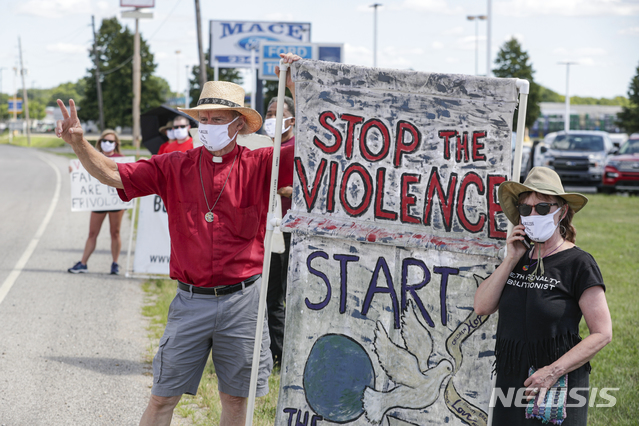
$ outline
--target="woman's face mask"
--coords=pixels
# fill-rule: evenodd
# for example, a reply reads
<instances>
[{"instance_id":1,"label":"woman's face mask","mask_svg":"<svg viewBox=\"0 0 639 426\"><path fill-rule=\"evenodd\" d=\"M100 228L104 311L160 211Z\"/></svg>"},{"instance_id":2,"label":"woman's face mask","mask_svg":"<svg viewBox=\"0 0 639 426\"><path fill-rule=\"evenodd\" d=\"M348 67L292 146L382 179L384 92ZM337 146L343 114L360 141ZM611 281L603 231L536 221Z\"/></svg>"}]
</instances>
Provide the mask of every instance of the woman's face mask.
<instances>
[{"instance_id":1,"label":"woman's face mask","mask_svg":"<svg viewBox=\"0 0 639 426\"><path fill-rule=\"evenodd\" d=\"M174 139L178 140L182 140L187 138L189 136L189 132L187 127L182 127L184 128L179 128L173 129L173 131Z\"/></svg>"},{"instance_id":2,"label":"woman's face mask","mask_svg":"<svg viewBox=\"0 0 639 426\"><path fill-rule=\"evenodd\" d=\"M229 123L220 125L204 124L199 124L198 131L200 140L205 147L210 151L216 152L221 150L227 146L239 132L239 129L232 138L228 136L228 132L229 126L239 118L239 116Z\"/></svg>"},{"instance_id":3,"label":"woman's face mask","mask_svg":"<svg viewBox=\"0 0 639 426\"><path fill-rule=\"evenodd\" d=\"M554 222L555 216L563 210L561 208L553 213L550 213L546 215L538 215L520 216L521 224L524 225L526 234L533 242L546 242L553 234L559 225L559 220L556 225Z\"/></svg>"},{"instance_id":4,"label":"woman's face mask","mask_svg":"<svg viewBox=\"0 0 639 426\"><path fill-rule=\"evenodd\" d=\"M276 118L270 118L264 120L264 130L267 135L272 138L276 137L275 136L276 120ZM290 125L287 127L282 129L282 134L283 134L288 131L291 127ZM285 122L294 117L288 117L284 119L283 120L283 127Z\"/></svg>"},{"instance_id":5,"label":"woman's face mask","mask_svg":"<svg viewBox=\"0 0 639 426\"><path fill-rule=\"evenodd\" d=\"M114 151L116 146L116 142L114 141L102 140L101 143L101 147L103 152L108 153Z\"/></svg>"},{"instance_id":6,"label":"woman's face mask","mask_svg":"<svg viewBox=\"0 0 639 426\"><path fill-rule=\"evenodd\" d=\"M168 140L175 140L175 133L173 129L172 128L167 130L167 136Z\"/></svg>"}]
</instances>

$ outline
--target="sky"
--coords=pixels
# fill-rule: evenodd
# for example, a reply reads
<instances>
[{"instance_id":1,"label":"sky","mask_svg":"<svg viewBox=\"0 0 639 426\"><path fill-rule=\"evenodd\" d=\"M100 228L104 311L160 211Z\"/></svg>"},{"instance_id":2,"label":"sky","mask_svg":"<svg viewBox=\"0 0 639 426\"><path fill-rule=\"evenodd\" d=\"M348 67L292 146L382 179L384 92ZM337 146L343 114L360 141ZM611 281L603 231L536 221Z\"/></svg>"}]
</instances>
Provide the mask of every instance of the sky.
<instances>
[{"instance_id":1,"label":"sky","mask_svg":"<svg viewBox=\"0 0 639 426\"><path fill-rule=\"evenodd\" d=\"M570 62L569 91L571 96L605 97L626 96L631 79L636 75L639 64L639 0L375 0L383 5L377 8L377 66L383 68L475 75L485 75L487 68L487 21L470 21L466 17L487 14L489 1L492 6L491 49L493 62L500 47L514 36L530 57L536 82L560 94L566 93L566 62ZM26 87L45 89L86 77L91 66L88 53L93 41L90 17L95 16L97 28L105 18L116 17L133 31L135 20L121 18L121 12L132 8L120 6L120 0L0 0L0 92L9 93L22 87L20 75L15 75L14 68L20 69L19 44L20 39ZM274 0L268 1L246 0L200 0L204 48L209 49L208 29L210 20L237 21L278 21L311 23L311 42L344 44L344 63L365 66L373 66L374 22L373 1L345 0ZM194 0L154 0L153 18L139 20L141 36L149 45L157 65L156 74L167 80L173 91L184 91L192 66L198 63ZM245 88L250 76L247 70Z\"/></svg>"}]
</instances>

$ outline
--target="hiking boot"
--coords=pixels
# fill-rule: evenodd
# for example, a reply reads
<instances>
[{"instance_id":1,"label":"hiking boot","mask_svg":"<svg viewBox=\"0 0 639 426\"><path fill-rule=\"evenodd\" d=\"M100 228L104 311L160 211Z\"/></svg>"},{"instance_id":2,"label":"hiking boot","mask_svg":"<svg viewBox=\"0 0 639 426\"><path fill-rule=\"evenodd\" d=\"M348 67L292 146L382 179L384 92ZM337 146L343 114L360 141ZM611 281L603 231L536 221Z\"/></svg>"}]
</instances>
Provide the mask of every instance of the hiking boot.
<instances>
[{"instance_id":1,"label":"hiking boot","mask_svg":"<svg viewBox=\"0 0 639 426\"><path fill-rule=\"evenodd\" d=\"M88 271L87 265L82 263L83 262L79 261L72 267L67 270L69 271L67 272L76 274L81 273L87 273Z\"/></svg>"},{"instance_id":2,"label":"hiking boot","mask_svg":"<svg viewBox=\"0 0 639 426\"><path fill-rule=\"evenodd\" d=\"M115 262L113 262L111 266L111 270L110 274L113 275L119 275L119 265Z\"/></svg>"}]
</instances>

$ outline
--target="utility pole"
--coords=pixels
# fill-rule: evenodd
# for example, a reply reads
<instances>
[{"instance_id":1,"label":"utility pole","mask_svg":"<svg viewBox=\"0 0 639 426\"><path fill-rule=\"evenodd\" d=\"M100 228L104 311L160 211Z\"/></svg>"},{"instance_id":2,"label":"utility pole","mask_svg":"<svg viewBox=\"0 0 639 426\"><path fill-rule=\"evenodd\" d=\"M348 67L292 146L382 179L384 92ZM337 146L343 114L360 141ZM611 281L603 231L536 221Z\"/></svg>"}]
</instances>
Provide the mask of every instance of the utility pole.
<instances>
[{"instance_id":1,"label":"utility pole","mask_svg":"<svg viewBox=\"0 0 639 426\"><path fill-rule=\"evenodd\" d=\"M139 23L139 19L135 17L134 55L133 64L133 127L132 132L133 144L136 148L137 153L139 156L140 136L140 114L141 92L141 71L140 44Z\"/></svg>"},{"instance_id":2,"label":"utility pole","mask_svg":"<svg viewBox=\"0 0 639 426\"><path fill-rule=\"evenodd\" d=\"M478 24L479 20L486 20L488 16L484 15L470 15L472 16L467 16L468 21L475 21L475 76L478 76Z\"/></svg>"},{"instance_id":3,"label":"utility pole","mask_svg":"<svg viewBox=\"0 0 639 426\"><path fill-rule=\"evenodd\" d=\"M0 95L2 92L2 83L3 71L8 68L2 67L0 67Z\"/></svg>"},{"instance_id":4,"label":"utility pole","mask_svg":"<svg viewBox=\"0 0 639 426\"><path fill-rule=\"evenodd\" d=\"M374 41L373 46L373 67L377 67L377 10L379 6L383 5L379 3L375 3L372 5L369 6L373 8L374 8L374 32L373 37Z\"/></svg>"},{"instance_id":5,"label":"utility pole","mask_svg":"<svg viewBox=\"0 0 639 426\"><path fill-rule=\"evenodd\" d=\"M133 91L132 114L133 123L132 134L133 144L136 148L136 154L139 155L140 143L140 115L141 93L141 68L140 45L139 19L149 19L153 17L152 13L141 12L142 7L136 7L133 11L122 12L122 17L135 19L134 49L133 62Z\"/></svg>"},{"instance_id":6,"label":"utility pole","mask_svg":"<svg viewBox=\"0 0 639 426\"><path fill-rule=\"evenodd\" d=\"M486 70L486 77L492 77L492 72L491 68L492 64L491 53L491 35L492 13L492 4L491 0L487 0L487 47Z\"/></svg>"},{"instance_id":7,"label":"utility pole","mask_svg":"<svg viewBox=\"0 0 639 426\"><path fill-rule=\"evenodd\" d=\"M14 66L13 69L14 73L13 84L13 116L12 125L10 125L9 140L9 144L12 144L13 140L13 132L15 131L15 127L17 120L17 85L16 81L18 68Z\"/></svg>"},{"instance_id":8,"label":"utility pole","mask_svg":"<svg viewBox=\"0 0 639 426\"><path fill-rule=\"evenodd\" d=\"M186 67L185 74L186 78L185 95L185 103L184 108L189 108L190 88L190 83L189 76L190 66L186 64L185 69Z\"/></svg>"},{"instance_id":9,"label":"utility pole","mask_svg":"<svg viewBox=\"0 0 639 426\"><path fill-rule=\"evenodd\" d=\"M23 90L23 99L25 115L26 123L27 134L27 138L28 146L31 146L30 122L28 101L27 92L25 81L25 71L23 65L22 53L21 46L21 40L18 36L20 59L20 70L22 82Z\"/></svg>"},{"instance_id":10,"label":"utility pole","mask_svg":"<svg viewBox=\"0 0 639 426\"><path fill-rule=\"evenodd\" d=\"M201 24L200 7L199 0L195 0L196 18L196 26L198 41L199 62L200 64L199 72L199 76L200 90L202 89L207 80L207 65L205 62L204 51L203 53L202 36Z\"/></svg>"},{"instance_id":11,"label":"utility pole","mask_svg":"<svg viewBox=\"0 0 639 426\"><path fill-rule=\"evenodd\" d=\"M92 28L94 37L93 54L94 52L95 70L96 68L95 74L97 91L99 114L99 119L100 129L102 132L105 128L104 121L103 104L100 73L99 58L97 48L97 40L94 21L94 17L92 14Z\"/></svg>"},{"instance_id":12,"label":"utility pole","mask_svg":"<svg viewBox=\"0 0 639 426\"><path fill-rule=\"evenodd\" d=\"M578 64L575 62L559 62L559 64L566 64L566 84L565 107L565 115L564 130L567 134L570 129L570 106L569 83L569 70L571 64Z\"/></svg>"}]
</instances>

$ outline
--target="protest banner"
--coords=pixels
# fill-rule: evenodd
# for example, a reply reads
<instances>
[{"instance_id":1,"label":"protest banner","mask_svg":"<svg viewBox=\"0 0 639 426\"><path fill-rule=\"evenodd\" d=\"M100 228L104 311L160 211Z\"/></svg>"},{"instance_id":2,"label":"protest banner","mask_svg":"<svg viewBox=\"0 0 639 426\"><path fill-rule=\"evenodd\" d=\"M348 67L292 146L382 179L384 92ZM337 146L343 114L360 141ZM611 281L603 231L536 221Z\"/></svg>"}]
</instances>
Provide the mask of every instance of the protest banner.
<instances>
[{"instance_id":1,"label":"protest banner","mask_svg":"<svg viewBox=\"0 0 639 426\"><path fill-rule=\"evenodd\" d=\"M135 249L135 255L133 265L133 272L137 273L158 274L169 275L170 271L169 267L171 247L168 224L168 215L162 199L159 195L154 194L140 198L138 222Z\"/></svg>"},{"instance_id":2,"label":"protest banner","mask_svg":"<svg viewBox=\"0 0 639 426\"><path fill-rule=\"evenodd\" d=\"M285 343L276 425L318 425L332 422L353 425L425 425L429 424L486 425L494 357L495 316L479 316L472 310L476 286L499 265L498 252L504 246L506 220L496 199L496 189L510 174L511 126L518 93L515 79L498 79L365 68L334 63L301 60L292 67L296 90L296 127L295 179L292 208L283 220L282 229L293 233L289 269Z\"/></svg>"},{"instance_id":3,"label":"protest banner","mask_svg":"<svg viewBox=\"0 0 639 426\"><path fill-rule=\"evenodd\" d=\"M121 201L115 188L100 183L97 179L90 175L81 163L79 159L74 159L69 162L70 167L71 195L71 212L88 211L107 211L114 210L129 209L133 207L133 203ZM112 157L112 161L125 163L135 161L135 157Z\"/></svg>"}]
</instances>

